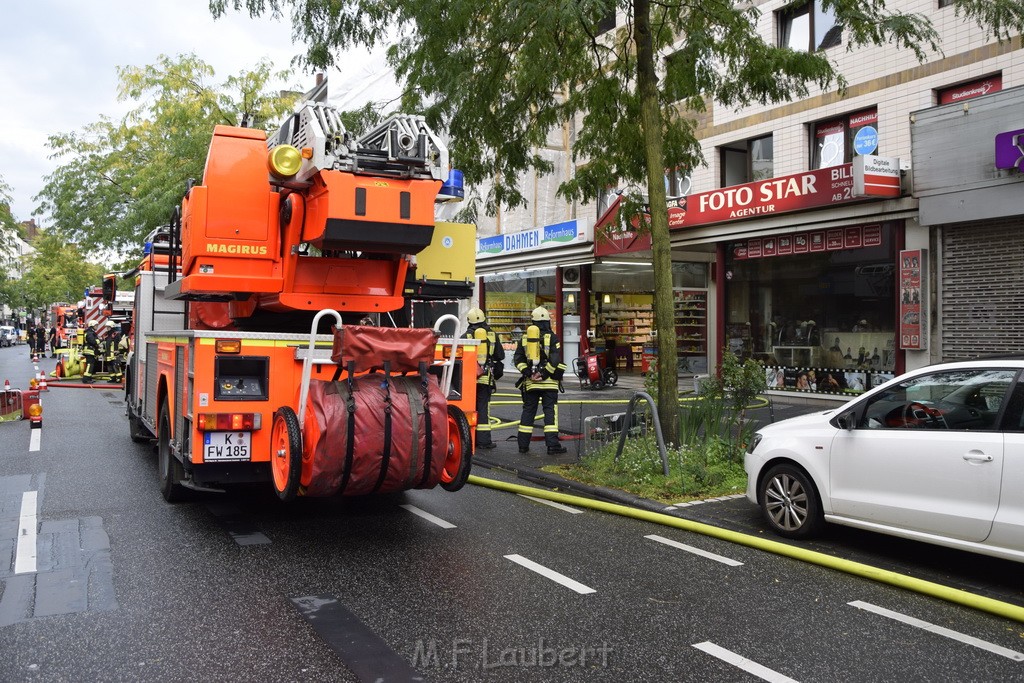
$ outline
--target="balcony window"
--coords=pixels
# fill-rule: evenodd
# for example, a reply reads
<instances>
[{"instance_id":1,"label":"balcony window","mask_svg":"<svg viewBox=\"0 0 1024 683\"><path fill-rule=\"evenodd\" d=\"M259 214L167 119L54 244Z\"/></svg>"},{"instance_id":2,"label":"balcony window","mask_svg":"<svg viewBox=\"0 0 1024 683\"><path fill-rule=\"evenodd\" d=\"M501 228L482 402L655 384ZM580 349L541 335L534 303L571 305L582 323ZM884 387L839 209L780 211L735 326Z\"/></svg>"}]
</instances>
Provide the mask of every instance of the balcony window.
<instances>
[{"instance_id":1,"label":"balcony window","mask_svg":"<svg viewBox=\"0 0 1024 683\"><path fill-rule=\"evenodd\" d=\"M724 187L757 181L773 177L773 135L764 136L719 147L721 164L721 186Z\"/></svg>"},{"instance_id":2,"label":"balcony window","mask_svg":"<svg viewBox=\"0 0 1024 683\"><path fill-rule=\"evenodd\" d=\"M779 45L795 50L812 52L836 46L841 44L842 25L837 24L832 8L825 9L819 0L793 5L776 13L779 33Z\"/></svg>"}]
</instances>

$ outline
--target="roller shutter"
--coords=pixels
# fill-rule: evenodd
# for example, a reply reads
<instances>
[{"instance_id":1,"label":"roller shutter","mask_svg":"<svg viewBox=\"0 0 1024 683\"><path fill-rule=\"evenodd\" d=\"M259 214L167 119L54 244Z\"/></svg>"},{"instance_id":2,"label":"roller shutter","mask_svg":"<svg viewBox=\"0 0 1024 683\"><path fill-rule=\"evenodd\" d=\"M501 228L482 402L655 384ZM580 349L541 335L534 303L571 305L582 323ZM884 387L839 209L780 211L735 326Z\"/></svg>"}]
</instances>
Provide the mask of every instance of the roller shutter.
<instances>
[{"instance_id":1,"label":"roller shutter","mask_svg":"<svg viewBox=\"0 0 1024 683\"><path fill-rule=\"evenodd\" d=\"M942 262L940 287L941 307L941 354L943 360L960 360L995 355L1024 353L1024 221L1018 219L944 228L942 232Z\"/></svg>"}]
</instances>

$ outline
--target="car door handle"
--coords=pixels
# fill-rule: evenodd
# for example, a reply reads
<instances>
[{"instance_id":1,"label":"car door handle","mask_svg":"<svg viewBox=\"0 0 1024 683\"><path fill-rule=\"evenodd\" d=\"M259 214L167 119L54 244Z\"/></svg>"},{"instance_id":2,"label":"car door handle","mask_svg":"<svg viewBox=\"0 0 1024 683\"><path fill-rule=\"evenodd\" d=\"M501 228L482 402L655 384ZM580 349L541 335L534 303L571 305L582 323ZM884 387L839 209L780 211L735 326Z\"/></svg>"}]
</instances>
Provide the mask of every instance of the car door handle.
<instances>
[{"instance_id":1,"label":"car door handle","mask_svg":"<svg viewBox=\"0 0 1024 683\"><path fill-rule=\"evenodd\" d=\"M969 452L963 455L963 460L970 462L992 462L994 458L990 455L979 452Z\"/></svg>"}]
</instances>

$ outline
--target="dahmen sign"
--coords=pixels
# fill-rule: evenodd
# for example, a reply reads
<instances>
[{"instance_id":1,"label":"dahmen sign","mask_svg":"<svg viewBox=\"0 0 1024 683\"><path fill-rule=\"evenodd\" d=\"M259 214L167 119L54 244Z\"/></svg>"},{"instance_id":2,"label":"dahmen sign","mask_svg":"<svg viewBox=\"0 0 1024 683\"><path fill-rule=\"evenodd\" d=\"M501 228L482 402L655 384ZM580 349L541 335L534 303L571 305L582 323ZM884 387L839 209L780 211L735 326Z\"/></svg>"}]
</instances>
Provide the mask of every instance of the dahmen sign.
<instances>
[{"instance_id":1,"label":"dahmen sign","mask_svg":"<svg viewBox=\"0 0 1024 683\"><path fill-rule=\"evenodd\" d=\"M721 222L778 214L857 201L862 199L853 195L853 182L852 163L749 183L696 194L685 198L684 206L669 206L669 229L678 229Z\"/></svg>"}]
</instances>

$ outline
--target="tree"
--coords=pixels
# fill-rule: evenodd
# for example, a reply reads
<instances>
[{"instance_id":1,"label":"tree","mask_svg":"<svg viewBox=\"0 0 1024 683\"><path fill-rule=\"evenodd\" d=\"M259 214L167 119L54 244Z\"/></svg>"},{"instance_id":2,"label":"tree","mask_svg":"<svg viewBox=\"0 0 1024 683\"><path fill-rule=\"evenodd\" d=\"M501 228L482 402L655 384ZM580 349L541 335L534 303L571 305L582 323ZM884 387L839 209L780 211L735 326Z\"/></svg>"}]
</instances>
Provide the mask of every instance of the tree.
<instances>
[{"instance_id":1,"label":"tree","mask_svg":"<svg viewBox=\"0 0 1024 683\"><path fill-rule=\"evenodd\" d=\"M79 300L87 287L101 284L105 270L103 266L88 262L76 245L66 244L60 236L44 233L33 242L35 250L27 259L25 273L15 288L18 306L31 309L44 308L55 302L72 303Z\"/></svg>"},{"instance_id":2,"label":"tree","mask_svg":"<svg viewBox=\"0 0 1024 683\"><path fill-rule=\"evenodd\" d=\"M309 45L304 60L317 68L331 65L343 50L399 35L388 56L398 75L406 80L405 106L423 110L431 126L446 128L451 136L451 157L470 182L494 182L487 208L524 202L515 181L525 169L550 170L552 165L537 153L551 128L573 122L578 130L573 155L587 162L559 191L568 199L593 200L603 187L637 187L619 211L625 220L651 209L640 227L651 231L655 280L655 326L658 331L659 417L668 442L678 443L676 353L671 293L671 258L663 176L666 169L693 168L703 163L695 121L710 100L726 106L775 103L806 96L811 86L840 89L845 82L824 53L797 52L765 41L756 30L760 10L752 3L723 0L547 0L510 3L499 0L333 0L209 0L215 17L230 8L278 15L291 7L294 33ZM890 10L884 0L822 0L845 28L849 48L889 42L910 50L920 59L939 49L937 35L925 17ZM1001 40L1024 28L1024 7L1019 0L954 0L957 14L986 26ZM617 12L626 18L626 25L603 35L597 30L602 19ZM669 56L661 80L659 58Z\"/></svg>"},{"instance_id":3,"label":"tree","mask_svg":"<svg viewBox=\"0 0 1024 683\"><path fill-rule=\"evenodd\" d=\"M172 208L180 202L188 180L201 178L213 127L217 124L238 125L244 117L255 127L271 127L292 109L296 94L268 90L274 82L288 78L288 72L273 73L270 64L261 61L254 70L230 77L221 85L206 84L215 71L193 54L171 58L162 55L156 65L119 68L119 100L140 103L121 122L104 117L78 131L50 136L49 145L63 163L51 176L37 198L42 202L36 214L49 214L56 233L87 251L98 248L119 249L138 246L149 231L168 221Z\"/></svg>"}]
</instances>

